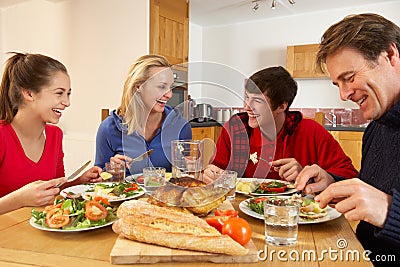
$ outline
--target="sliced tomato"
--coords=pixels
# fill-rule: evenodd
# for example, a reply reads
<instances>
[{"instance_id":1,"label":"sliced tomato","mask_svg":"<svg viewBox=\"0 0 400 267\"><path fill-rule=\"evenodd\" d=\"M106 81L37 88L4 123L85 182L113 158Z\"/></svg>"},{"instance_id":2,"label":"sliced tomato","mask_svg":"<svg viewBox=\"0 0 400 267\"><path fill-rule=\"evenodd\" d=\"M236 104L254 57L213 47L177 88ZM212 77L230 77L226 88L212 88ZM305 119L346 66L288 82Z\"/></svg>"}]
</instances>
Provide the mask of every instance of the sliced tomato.
<instances>
[{"instance_id":1,"label":"sliced tomato","mask_svg":"<svg viewBox=\"0 0 400 267\"><path fill-rule=\"evenodd\" d=\"M111 205L107 198L101 197L102 196L97 196L94 198L94 202L95 201L102 203L103 203L110 206Z\"/></svg>"},{"instance_id":2,"label":"sliced tomato","mask_svg":"<svg viewBox=\"0 0 400 267\"><path fill-rule=\"evenodd\" d=\"M217 211L216 209L214 213L216 217L217 216L223 216L234 217L238 217L238 211L234 210L227 210L217 209Z\"/></svg>"},{"instance_id":3,"label":"sliced tomato","mask_svg":"<svg viewBox=\"0 0 400 267\"><path fill-rule=\"evenodd\" d=\"M45 212L49 212L51 210L56 208L60 209L62 205L62 203L58 203L60 204L46 206L44 210Z\"/></svg>"},{"instance_id":4,"label":"sliced tomato","mask_svg":"<svg viewBox=\"0 0 400 267\"><path fill-rule=\"evenodd\" d=\"M269 199L268 197L259 197L255 199L255 203L257 203L257 204L266 200L270 200Z\"/></svg>"},{"instance_id":5,"label":"sliced tomato","mask_svg":"<svg viewBox=\"0 0 400 267\"><path fill-rule=\"evenodd\" d=\"M144 177L145 176L141 175L137 177L136 180L138 183L144 183Z\"/></svg>"},{"instance_id":6,"label":"sliced tomato","mask_svg":"<svg viewBox=\"0 0 400 267\"><path fill-rule=\"evenodd\" d=\"M108 213L106 208L98 202L96 201L87 201L85 205L85 217L93 221L98 221L98 220L106 218Z\"/></svg>"},{"instance_id":7,"label":"sliced tomato","mask_svg":"<svg viewBox=\"0 0 400 267\"><path fill-rule=\"evenodd\" d=\"M223 225L221 233L224 234L228 235L234 240L243 246L249 242L251 238L252 232L251 228L249 224L245 219L236 217L230 217Z\"/></svg>"},{"instance_id":8,"label":"sliced tomato","mask_svg":"<svg viewBox=\"0 0 400 267\"><path fill-rule=\"evenodd\" d=\"M212 216L214 217L210 217L206 218L206 222L211 226L215 228L220 232L222 231L222 228L224 224L230 217L228 216Z\"/></svg>"},{"instance_id":9,"label":"sliced tomato","mask_svg":"<svg viewBox=\"0 0 400 267\"><path fill-rule=\"evenodd\" d=\"M267 192L271 192L282 193L286 191L287 187L287 185L283 183L273 181L275 182L262 183L259 185L260 189Z\"/></svg>"},{"instance_id":10,"label":"sliced tomato","mask_svg":"<svg viewBox=\"0 0 400 267\"><path fill-rule=\"evenodd\" d=\"M132 183L131 186L131 187L125 189L124 192L135 191L136 191L140 188L139 187L136 183Z\"/></svg>"},{"instance_id":11,"label":"sliced tomato","mask_svg":"<svg viewBox=\"0 0 400 267\"><path fill-rule=\"evenodd\" d=\"M68 210L63 210L59 208L54 208L46 212L46 217L45 221L47 226L51 228L60 228L66 225L70 222L70 217L68 216L69 212Z\"/></svg>"}]
</instances>

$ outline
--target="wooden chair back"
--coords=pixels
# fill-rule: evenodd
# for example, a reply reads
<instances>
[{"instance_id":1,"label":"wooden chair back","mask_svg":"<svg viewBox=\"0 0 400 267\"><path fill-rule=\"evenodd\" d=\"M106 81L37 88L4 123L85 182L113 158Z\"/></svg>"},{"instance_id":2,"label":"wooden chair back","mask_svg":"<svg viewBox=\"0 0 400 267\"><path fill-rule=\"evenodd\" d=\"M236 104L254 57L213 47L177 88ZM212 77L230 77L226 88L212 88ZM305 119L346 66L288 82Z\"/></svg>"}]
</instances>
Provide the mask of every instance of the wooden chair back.
<instances>
[{"instance_id":1,"label":"wooden chair back","mask_svg":"<svg viewBox=\"0 0 400 267\"><path fill-rule=\"evenodd\" d=\"M102 121L109 116L109 109L101 109L101 121Z\"/></svg>"}]
</instances>

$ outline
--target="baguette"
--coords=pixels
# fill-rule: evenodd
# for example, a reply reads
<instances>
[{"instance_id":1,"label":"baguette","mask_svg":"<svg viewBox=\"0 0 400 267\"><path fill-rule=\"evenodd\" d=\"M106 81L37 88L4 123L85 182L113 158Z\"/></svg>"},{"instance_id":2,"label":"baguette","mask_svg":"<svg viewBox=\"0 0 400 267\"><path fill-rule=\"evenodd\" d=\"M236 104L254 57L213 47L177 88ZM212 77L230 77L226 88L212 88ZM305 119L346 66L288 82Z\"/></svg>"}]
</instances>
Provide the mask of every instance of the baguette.
<instances>
[{"instance_id":1,"label":"baguette","mask_svg":"<svg viewBox=\"0 0 400 267\"><path fill-rule=\"evenodd\" d=\"M191 214L184 213L153 205L146 202L132 200L122 203L118 210L117 214L120 219L115 222L112 227L115 232L131 240L159 245L174 248L225 254L234 255L246 255L248 250L228 236L220 234L217 230L209 225L203 220Z\"/></svg>"}]
</instances>

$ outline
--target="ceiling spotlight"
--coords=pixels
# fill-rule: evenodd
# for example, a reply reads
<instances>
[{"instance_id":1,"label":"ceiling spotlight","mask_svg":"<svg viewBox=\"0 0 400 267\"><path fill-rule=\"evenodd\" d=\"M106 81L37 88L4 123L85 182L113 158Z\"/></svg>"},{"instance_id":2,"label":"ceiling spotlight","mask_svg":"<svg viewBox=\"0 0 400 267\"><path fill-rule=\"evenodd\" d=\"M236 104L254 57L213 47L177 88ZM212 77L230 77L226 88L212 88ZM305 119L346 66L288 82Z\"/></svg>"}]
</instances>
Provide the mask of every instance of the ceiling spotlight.
<instances>
[{"instance_id":1,"label":"ceiling spotlight","mask_svg":"<svg viewBox=\"0 0 400 267\"><path fill-rule=\"evenodd\" d=\"M272 0L271 9L275 9L276 7L276 0Z\"/></svg>"},{"instance_id":2,"label":"ceiling spotlight","mask_svg":"<svg viewBox=\"0 0 400 267\"><path fill-rule=\"evenodd\" d=\"M253 12L255 12L259 9L259 5L258 2L256 2L254 7L252 8Z\"/></svg>"},{"instance_id":3,"label":"ceiling spotlight","mask_svg":"<svg viewBox=\"0 0 400 267\"><path fill-rule=\"evenodd\" d=\"M295 1L293 0L288 0L288 2L292 5L296 4L295 3Z\"/></svg>"},{"instance_id":4,"label":"ceiling spotlight","mask_svg":"<svg viewBox=\"0 0 400 267\"><path fill-rule=\"evenodd\" d=\"M253 8L252 7L253 12L256 12L259 8L260 7L258 2L260 1L257 0L252 2L256 3L255 4Z\"/></svg>"}]
</instances>

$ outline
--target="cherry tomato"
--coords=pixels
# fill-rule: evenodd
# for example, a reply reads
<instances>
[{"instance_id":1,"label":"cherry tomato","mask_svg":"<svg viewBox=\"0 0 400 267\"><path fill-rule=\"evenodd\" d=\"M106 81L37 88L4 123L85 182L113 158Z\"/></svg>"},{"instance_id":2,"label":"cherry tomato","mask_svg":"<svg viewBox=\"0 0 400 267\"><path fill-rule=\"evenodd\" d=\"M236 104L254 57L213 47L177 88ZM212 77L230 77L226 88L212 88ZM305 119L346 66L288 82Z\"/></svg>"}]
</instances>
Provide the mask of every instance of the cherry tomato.
<instances>
[{"instance_id":1,"label":"cherry tomato","mask_svg":"<svg viewBox=\"0 0 400 267\"><path fill-rule=\"evenodd\" d=\"M111 205L107 198L101 197L102 196L97 196L94 198L94 202L95 201L102 203L103 203L110 206Z\"/></svg>"},{"instance_id":2,"label":"cherry tomato","mask_svg":"<svg viewBox=\"0 0 400 267\"><path fill-rule=\"evenodd\" d=\"M223 216L234 217L238 217L238 211L234 210L227 210L217 209L217 211L216 209L214 213L216 217L217 216Z\"/></svg>"},{"instance_id":3,"label":"cherry tomato","mask_svg":"<svg viewBox=\"0 0 400 267\"><path fill-rule=\"evenodd\" d=\"M69 212L68 210L63 210L59 208L55 208L48 210L46 213L46 217L45 221L47 226L51 228L60 228L66 225L70 222L70 217L68 216Z\"/></svg>"},{"instance_id":4,"label":"cherry tomato","mask_svg":"<svg viewBox=\"0 0 400 267\"><path fill-rule=\"evenodd\" d=\"M87 201L85 205L85 217L93 221L98 221L98 220L106 218L108 214L107 209L102 205L98 202L94 201Z\"/></svg>"},{"instance_id":5,"label":"cherry tomato","mask_svg":"<svg viewBox=\"0 0 400 267\"><path fill-rule=\"evenodd\" d=\"M215 228L220 232L222 231L222 228L224 224L230 217L226 216L212 216L214 217L210 217L206 218L206 222L211 226Z\"/></svg>"},{"instance_id":6,"label":"cherry tomato","mask_svg":"<svg viewBox=\"0 0 400 267\"><path fill-rule=\"evenodd\" d=\"M243 246L249 242L251 238L252 232L251 228L249 224L245 219L236 217L230 217L223 225L222 230L222 234L226 234L228 235L234 240Z\"/></svg>"}]
</instances>

